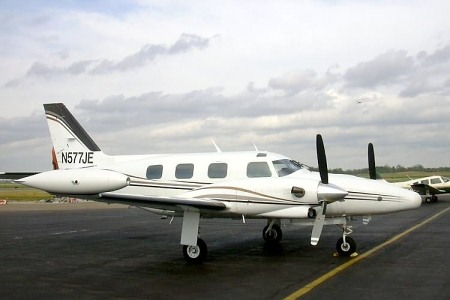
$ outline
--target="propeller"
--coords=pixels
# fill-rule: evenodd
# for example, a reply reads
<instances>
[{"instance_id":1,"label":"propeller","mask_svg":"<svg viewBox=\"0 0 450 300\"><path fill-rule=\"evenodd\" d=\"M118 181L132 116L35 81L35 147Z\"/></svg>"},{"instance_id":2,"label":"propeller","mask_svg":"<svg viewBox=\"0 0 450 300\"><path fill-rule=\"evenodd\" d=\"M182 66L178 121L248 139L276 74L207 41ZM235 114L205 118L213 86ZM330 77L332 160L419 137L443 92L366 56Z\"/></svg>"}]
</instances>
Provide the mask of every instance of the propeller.
<instances>
[{"instance_id":1,"label":"propeller","mask_svg":"<svg viewBox=\"0 0 450 300\"><path fill-rule=\"evenodd\" d=\"M368 155L369 173L370 179L376 180L377 178L375 161L374 148L372 143L369 143L368 146Z\"/></svg>"},{"instance_id":2,"label":"propeller","mask_svg":"<svg viewBox=\"0 0 450 300\"><path fill-rule=\"evenodd\" d=\"M314 222L311 235L311 239L310 241L311 245L317 245L319 241L321 234L325 221L325 214L327 202L326 201L322 201L321 206L315 209L316 211L316 218Z\"/></svg>"},{"instance_id":3,"label":"propeller","mask_svg":"<svg viewBox=\"0 0 450 300\"><path fill-rule=\"evenodd\" d=\"M344 199L348 192L337 186L329 183L328 178L328 172L326 156L323 140L321 135L319 133L316 137L316 146L318 163L321 183L319 183L317 193L319 202L321 206L315 209L317 214L314 222L312 231L311 236L311 245L317 245L320 238L323 227L325 222L325 218L326 210L328 202L332 202Z\"/></svg>"},{"instance_id":4,"label":"propeller","mask_svg":"<svg viewBox=\"0 0 450 300\"><path fill-rule=\"evenodd\" d=\"M316 140L316 146L318 163L319 171L322 183L324 184L328 184L328 172L326 156L323 140L321 135L317 133Z\"/></svg>"}]
</instances>

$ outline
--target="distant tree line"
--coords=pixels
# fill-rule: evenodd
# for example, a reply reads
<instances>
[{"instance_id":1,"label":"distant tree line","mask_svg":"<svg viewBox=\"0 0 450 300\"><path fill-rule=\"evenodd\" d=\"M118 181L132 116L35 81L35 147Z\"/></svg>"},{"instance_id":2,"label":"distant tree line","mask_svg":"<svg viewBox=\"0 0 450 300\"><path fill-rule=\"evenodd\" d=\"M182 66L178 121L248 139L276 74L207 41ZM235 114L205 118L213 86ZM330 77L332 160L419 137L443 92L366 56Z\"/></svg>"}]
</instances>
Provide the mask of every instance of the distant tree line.
<instances>
[{"instance_id":1,"label":"distant tree line","mask_svg":"<svg viewBox=\"0 0 450 300\"><path fill-rule=\"evenodd\" d=\"M408 172L424 172L439 173L450 172L450 167L427 168L419 164L409 167L405 167L400 165L394 166L387 166L389 165L381 166L376 166L377 173L385 173ZM369 172L368 168L358 169L344 170L341 168L329 169L329 173L342 174L357 175L364 174L368 174ZM318 171L318 168L310 167L309 169L313 171Z\"/></svg>"}]
</instances>

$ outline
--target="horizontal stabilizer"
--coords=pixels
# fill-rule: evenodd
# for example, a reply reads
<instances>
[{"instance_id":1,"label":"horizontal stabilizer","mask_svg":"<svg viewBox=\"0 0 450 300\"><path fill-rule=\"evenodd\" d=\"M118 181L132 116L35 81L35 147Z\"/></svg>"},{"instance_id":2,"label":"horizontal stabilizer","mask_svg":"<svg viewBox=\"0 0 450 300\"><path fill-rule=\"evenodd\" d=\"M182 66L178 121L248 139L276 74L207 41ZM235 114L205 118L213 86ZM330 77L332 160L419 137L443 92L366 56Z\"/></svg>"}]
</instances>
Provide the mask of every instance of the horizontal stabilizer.
<instances>
[{"instance_id":1,"label":"horizontal stabilizer","mask_svg":"<svg viewBox=\"0 0 450 300\"><path fill-rule=\"evenodd\" d=\"M40 173L38 172L0 172L0 179L6 179L15 180L30 176Z\"/></svg>"},{"instance_id":2,"label":"horizontal stabilizer","mask_svg":"<svg viewBox=\"0 0 450 300\"><path fill-rule=\"evenodd\" d=\"M117 190L125 187L129 185L129 177L123 174L111 170L95 169L69 169L65 170L55 170L43 172L16 180L15 182L46 191L53 194L70 195L90 195Z\"/></svg>"}]
</instances>

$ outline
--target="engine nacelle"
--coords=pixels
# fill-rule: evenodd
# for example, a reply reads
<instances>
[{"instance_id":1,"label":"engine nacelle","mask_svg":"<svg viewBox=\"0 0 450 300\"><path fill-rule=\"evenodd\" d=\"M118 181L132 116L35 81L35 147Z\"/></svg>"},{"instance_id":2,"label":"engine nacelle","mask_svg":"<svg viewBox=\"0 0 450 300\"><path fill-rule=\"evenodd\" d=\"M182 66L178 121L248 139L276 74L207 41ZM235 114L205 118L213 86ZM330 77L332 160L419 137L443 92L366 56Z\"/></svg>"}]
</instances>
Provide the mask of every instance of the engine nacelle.
<instances>
[{"instance_id":1,"label":"engine nacelle","mask_svg":"<svg viewBox=\"0 0 450 300\"><path fill-rule=\"evenodd\" d=\"M83 195L95 194L117 190L125 187L128 185L130 180L128 176L111 170L93 169L70 169L66 170L53 170L40 173L17 180L16 182L51 193L58 194Z\"/></svg>"}]
</instances>

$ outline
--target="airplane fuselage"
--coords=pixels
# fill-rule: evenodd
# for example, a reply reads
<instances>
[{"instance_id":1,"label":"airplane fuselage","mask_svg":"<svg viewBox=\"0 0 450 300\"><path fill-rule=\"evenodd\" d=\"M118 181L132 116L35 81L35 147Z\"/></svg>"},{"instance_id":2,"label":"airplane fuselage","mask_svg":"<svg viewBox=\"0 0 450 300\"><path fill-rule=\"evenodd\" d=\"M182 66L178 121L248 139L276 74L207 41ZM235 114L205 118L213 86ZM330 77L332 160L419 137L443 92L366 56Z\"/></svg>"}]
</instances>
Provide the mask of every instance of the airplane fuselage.
<instances>
[{"instance_id":1,"label":"airplane fuselage","mask_svg":"<svg viewBox=\"0 0 450 300\"><path fill-rule=\"evenodd\" d=\"M83 198L94 199L98 201L128 203L117 198L121 195L137 195L221 200L226 205L226 209L217 211L204 211L202 217L238 217L245 216L249 218L286 218L291 219L308 217L309 208L320 205L317 192L321 176L316 172L312 172L300 164L280 154L262 151L244 151L242 152L219 152L129 156L112 156L94 157L93 162L100 162L96 165L82 169L66 170L70 172L101 171L108 170L127 176L119 182L128 182L124 186L108 189L113 190L103 194L100 190L100 197L86 194ZM410 192L376 181L348 175L330 174L330 183L345 189L348 193L342 201L336 201L328 205L327 216L379 214L413 208L417 203L413 201L408 205L403 202ZM144 201L141 206L155 213L166 215L181 215L185 209L179 207L168 208L162 204L160 209L156 204L147 205ZM66 179L59 171L57 175L69 185L69 189L64 193L57 191L57 193L78 195L90 193L86 191L77 191L78 186L72 185L75 189L70 189L71 182L82 181L70 173ZM303 190L302 194L292 192L293 187ZM96 179L90 178L89 183L95 183ZM97 176L99 182L106 176ZM102 187L103 182L96 183Z\"/></svg>"}]
</instances>

